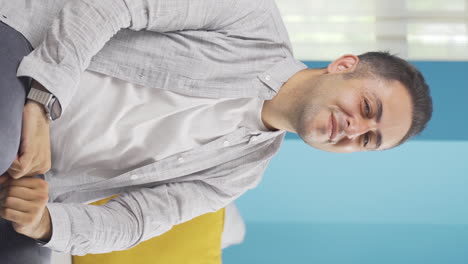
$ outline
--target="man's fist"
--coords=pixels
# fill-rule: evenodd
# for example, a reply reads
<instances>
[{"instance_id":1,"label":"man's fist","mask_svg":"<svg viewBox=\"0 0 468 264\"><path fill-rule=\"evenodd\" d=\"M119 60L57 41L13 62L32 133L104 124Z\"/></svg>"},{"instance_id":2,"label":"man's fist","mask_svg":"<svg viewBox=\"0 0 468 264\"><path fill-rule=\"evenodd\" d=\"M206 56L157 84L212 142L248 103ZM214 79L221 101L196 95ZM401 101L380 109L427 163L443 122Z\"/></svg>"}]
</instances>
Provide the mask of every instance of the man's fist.
<instances>
[{"instance_id":1,"label":"man's fist","mask_svg":"<svg viewBox=\"0 0 468 264\"><path fill-rule=\"evenodd\" d=\"M50 170L51 166L50 126L50 121L45 114L45 111L41 105L29 99L24 107L23 118L19 156L13 163L8 170L8 172L12 178L17 179L26 176L34 176L39 174L43 174Z\"/></svg>"},{"instance_id":2,"label":"man's fist","mask_svg":"<svg viewBox=\"0 0 468 264\"><path fill-rule=\"evenodd\" d=\"M52 229L50 216L46 206L48 201L48 186L47 182L39 178L28 177L24 177L20 179L11 179L7 173L0 177L0 217L12 222L13 227L17 232L36 239L50 240Z\"/></svg>"}]
</instances>

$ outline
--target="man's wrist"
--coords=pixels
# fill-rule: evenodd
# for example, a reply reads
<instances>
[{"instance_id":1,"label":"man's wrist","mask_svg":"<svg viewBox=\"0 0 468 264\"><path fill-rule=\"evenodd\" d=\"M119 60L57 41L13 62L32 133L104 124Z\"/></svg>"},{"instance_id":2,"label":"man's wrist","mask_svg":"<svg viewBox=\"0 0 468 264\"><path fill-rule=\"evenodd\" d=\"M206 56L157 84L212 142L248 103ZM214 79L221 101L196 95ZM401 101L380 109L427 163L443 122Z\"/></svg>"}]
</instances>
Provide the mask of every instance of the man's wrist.
<instances>
[{"instance_id":1,"label":"man's wrist","mask_svg":"<svg viewBox=\"0 0 468 264\"><path fill-rule=\"evenodd\" d=\"M29 99L28 99L25 106L28 112L32 112L41 116L48 125L50 122L49 118L47 116L46 110L45 110L43 105L33 100Z\"/></svg>"},{"instance_id":2,"label":"man's wrist","mask_svg":"<svg viewBox=\"0 0 468 264\"><path fill-rule=\"evenodd\" d=\"M41 110L44 115L46 115L46 112L43 105L38 102L35 101L30 99L27 99L27 104L30 103L34 103L32 104L37 106L38 107L33 107L37 110ZM31 84L31 88L33 88L41 91L48 92L50 93L45 87L33 79Z\"/></svg>"},{"instance_id":3,"label":"man's wrist","mask_svg":"<svg viewBox=\"0 0 468 264\"><path fill-rule=\"evenodd\" d=\"M34 104L41 105L43 110L42 114L46 119L51 120L55 120L61 117L62 110L61 105L56 96L38 82L33 79L31 86L31 89L27 97L28 100L27 103L34 102Z\"/></svg>"},{"instance_id":4,"label":"man's wrist","mask_svg":"<svg viewBox=\"0 0 468 264\"><path fill-rule=\"evenodd\" d=\"M48 209L46 207L38 229L39 231L33 238L44 244L50 241L52 234L52 223Z\"/></svg>"}]
</instances>

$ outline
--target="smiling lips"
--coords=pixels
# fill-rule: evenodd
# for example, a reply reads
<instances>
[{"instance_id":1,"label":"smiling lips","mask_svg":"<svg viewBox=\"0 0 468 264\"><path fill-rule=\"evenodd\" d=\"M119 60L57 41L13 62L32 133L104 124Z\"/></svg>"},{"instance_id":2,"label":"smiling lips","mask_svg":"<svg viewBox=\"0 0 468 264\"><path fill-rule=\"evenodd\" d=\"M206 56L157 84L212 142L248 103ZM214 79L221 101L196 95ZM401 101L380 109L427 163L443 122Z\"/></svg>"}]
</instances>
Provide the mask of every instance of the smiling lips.
<instances>
[{"instance_id":1,"label":"smiling lips","mask_svg":"<svg viewBox=\"0 0 468 264\"><path fill-rule=\"evenodd\" d=\"M335 143L334 138L336 137L338 130L338 123L333 112L332 112L330 116L329 124L328 125L328 129L329 141Z\"/></svg>"}]
</instances>

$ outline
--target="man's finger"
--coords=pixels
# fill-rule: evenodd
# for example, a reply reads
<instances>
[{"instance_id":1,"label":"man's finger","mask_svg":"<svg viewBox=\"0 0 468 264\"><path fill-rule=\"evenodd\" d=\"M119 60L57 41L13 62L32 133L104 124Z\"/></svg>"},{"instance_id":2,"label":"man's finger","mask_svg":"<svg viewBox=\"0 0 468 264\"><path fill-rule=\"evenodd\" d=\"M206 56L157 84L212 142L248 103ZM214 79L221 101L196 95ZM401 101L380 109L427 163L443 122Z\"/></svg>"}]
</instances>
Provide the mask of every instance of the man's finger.
<instances>
[{"instance_id":1,"label":"man's finger","mask_svg":"<svg viewBox=\"0 0 468 264\"><path fill-rule=\"evenodd\" d=\"M13 175L17 175L21 173L22 169L21 168L21 164L20 166L19 160L15 160L12 164L8 170L9 175L13 178Z\"/></svg>"},{"instance_id":2,"label":"man's finger","mask_svg":"<svg viewBox=\"0 0 468 264\"><path fill-rule=\"evenodd\" d=\"M30 217L28 213L23 212L9 208L0 207L0 217L13 222L17 223L21 223L26 222L24 221L30 218Z\"/></svg>"},{"instance_id":3,"label":"man's finger","mask_svg":"<svg viewBox=\"0 0 468 264\"><path fill-rule=\"evenodd\" d=\"M28 173L31 168L32 156L31 152L26 152L21 156L20 156L18 160L15 160L8 171L12 178L17 179L18 179L24 176Z\"/></svg>"},{"instance_id":4,"label":"man's finger","mask_svg":"<svg viewBox=\"0 0 468 264\"><path fill-rule=\"evenodd\" d=\"M34 211L38 208L34 206L34 203L15 197L7 196L9 197L7 197L1 201L1 207L5 208L9 208L18 211L27 213L30 212L36 212Z\"/></svg>"},{"instance_id":5,"label":"man's finger","mask_svg":"<svg viewBox=\"0 0 468 264\"><path fill-rule=\"evenodd\" d=\"M20 186L11 186L7 189L9 190L4 190L0 192L0 200L1 200L7 197L14 197L22 199L28 201L34 201L46 199L48 200L48 194L45 192L36 191L32 189Z\"/></svg>"},{"instance_id":6,"label":"man's finger","mask_svg":"<svg viewBox=\"0 0 468 264\"><path fill-rule=\"evenodd\" d=\"M25 177L15 180L13 180L7 184L9 185L7 186L16 186L23 187L31 189L48 189L48 185L46 181L42 179L33 177Z\"/></svg>"}]
</instances>

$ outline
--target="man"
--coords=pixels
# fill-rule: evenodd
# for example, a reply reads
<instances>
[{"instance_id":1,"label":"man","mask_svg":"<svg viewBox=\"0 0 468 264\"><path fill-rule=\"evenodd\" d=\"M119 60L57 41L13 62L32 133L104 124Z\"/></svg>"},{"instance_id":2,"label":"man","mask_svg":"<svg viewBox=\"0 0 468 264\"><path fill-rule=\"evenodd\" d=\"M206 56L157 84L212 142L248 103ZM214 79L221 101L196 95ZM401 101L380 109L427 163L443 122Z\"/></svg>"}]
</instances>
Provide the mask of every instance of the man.
<instances>
[{"instance_id":1,"label":"man","mask_svg":"<svg viewBox=\"0 0 468 264\"><path fill-rule=\"evenodd\" d=\"M19 158L15 159L17 148L8 149L6 164L0 182L5 182L0 216L10 221L17 232L41 241L45 247L78 255L126 249L169 230L172 226L208 212L216 211L257 185L271 157L277 152L286 131L298 133L307 144L326 151L345 152L389 149L402 143L422 130L430 118L432 107L428 89L421 74L405 61L385 53L368 53L360 56L343 55L324 69L306 69L305 65L294 59L286 31L273 1L224 0L184 1L103 0L53 1L14 3L4 0L0 9L1 20L24 35L35 49L21 61L16 74L34 79L32 87L20 101L28 98L24 109ZM85 204L115 194L121 195L105 206L97 207ZM52 103L42 106L39 94L52 98ZM43 173L45 180L31 177Z\"/></svg>"}]
</instances>

